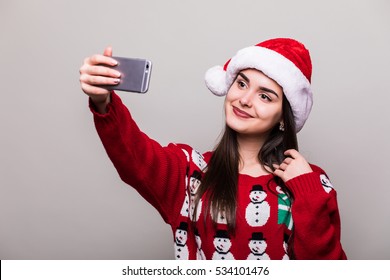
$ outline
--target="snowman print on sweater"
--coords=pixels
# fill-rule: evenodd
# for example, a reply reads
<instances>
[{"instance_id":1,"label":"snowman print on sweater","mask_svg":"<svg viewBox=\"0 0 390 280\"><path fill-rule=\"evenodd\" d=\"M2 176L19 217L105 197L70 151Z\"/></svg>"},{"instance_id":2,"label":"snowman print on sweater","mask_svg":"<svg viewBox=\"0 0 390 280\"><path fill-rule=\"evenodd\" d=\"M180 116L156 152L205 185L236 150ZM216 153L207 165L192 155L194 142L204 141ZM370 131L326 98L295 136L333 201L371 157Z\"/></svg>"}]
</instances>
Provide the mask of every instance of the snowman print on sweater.
<instances>
[{"instance_id":1,"label":"snowman print on sweater","mask_svg":"<svg viewBox=\"0 0 390 280\"><path fill-rule=\"evenodd\" d=\"M192 154L191 155L192 161L199 169L203 171L206 168L207 164L204 159L203 155L197 151L196 150L192 150Z\"/></svg>"},{"instance_id":2,"label":"snowman print on sweater","mask_svg":"<svg viewBox=\"0 0 390 280\"><path fill-rule=\"evenodd\" d=\"M215 248L215 252L213 254L212 259L215 260L234 260L234 256L233 255L230 251L230 249L232 245L231 241L226 230L217 230L216 234L214 238L213 244Z\"/></svg>"},{"instance_id":3,"label":"snowman print on sweater","mask_svg":"<svg viewBox=\"0 0 390 280\"><path fill-rule=\"evenodd\" d=\"M289 260L288 251L288 245L289 235L285 234L284 233L284 238L283 245L284 253L285 253L282 259L283 260Z\"/></svg>"},{"instance_id":4,"label":"snowman print on sweater","mask_svg":"<svg viewBox=\"0 0 390 280\"><path fill-rule=\"evenodd\" d=\"M321 174L320 177L321 183L325 191L328 193L333 189L333 186L327 176L323 174Z\"/></svg>"},{"instance_id":5,"label":"snowman print on sweater","mask_svg":"<svg viewBox=\"0 0 390 280\"><path fill-rule=\"evenodd\" d=\"M198 221L201 212L202 206L202 199L199 200L196 209L196 214L194 217L195 205L195 199L196 193L201 182L201 174L199 171L195 170L191 176L190 179L190 187L189 185L190 193L190 216L193 221Z\"/></svg>"},{"instance_id":6,"label":"snowman print on sweater","mask_svg":"<svg viewBox=\"0 0 390 280\"><path fill-rule=\"evenodd\" d=\"M246 209L245 217L248 224L253 227L262 226L266 224L270 216L270 207L268 203L265 199L268 196L261 185L254 185L251 190L249 195L250 201Z\"/></svg>"},{"instance_id":7,"label":"snowman print on sweater","mask_svg":"<svg viewBox=\"0 0 390 280\"><path fill-rule=\"evenodd\" d=\"M180 213L181 215L185 217L189 217L189 207L190 201L189 196L186 190L185 195L185 197L183 203Z\"/></svg>"},{"instance_id":8,"label":"snowman print on sweater","mask_svg":"<svg viewBox=\"0 0 390 280\"><path fill-rule=\"evenodd\" d=\"M185 222L181 222L175 233L175 258L179 260L187 260L189 257L189 253L188 248L186 244L188 237L188 224Z\"/></svg>"},{"instance_id":9,"label":"snowman print on sweater","mask_svg":"<svg viewBox=\"0 0 390 280\"><path fill-rule=\"evenodd\" d=\"M187 187L188 177L186 174L185 179L185 196L180 213L181 215L185 217L189 217L189 211L190 201L189 196L187 191ZM189 153L184 149L182 149L182 150L186 157L188 162L190 160Z\"/></svg>"},{"instance_id":10,"label":"snowman print on sweater","mask_svg":"<svg viewBox=\"0 0 390 280\"><path fill-rule=\"evenodd\" d=\"M195 239L197 246L197 252L196 259L199 260L206 260L206 258L203 250L202 249L202 242L201 238L197 229L195 227L194 235L195 233Z\"/></svg>"},{"instance_id":11,"label":"snowman print on sweater","mask_svg":"<svg viewBox=\"0 0 390 280\"><path fill-rule=\"evenodd\" d=\"M214 217L213 219L212 209L210 209L210 217L218 224L227 224L226 213L225 211L219 211L215 221Z\"/></svg>"},{"instance_id":12,"label":"snowman print on sweater","mask_svg":"<svg viewBox=\"0 0 390 280\"><path fill-rule=\"evenodd\" d=\"M269 255L266 253L267 243L264 237L262 232L254 232L253 234L252 232L252 237L249 241L248 245L250 250L250 253L247 258L249 260L270 260Z\"/></svg>"}]
</instances>

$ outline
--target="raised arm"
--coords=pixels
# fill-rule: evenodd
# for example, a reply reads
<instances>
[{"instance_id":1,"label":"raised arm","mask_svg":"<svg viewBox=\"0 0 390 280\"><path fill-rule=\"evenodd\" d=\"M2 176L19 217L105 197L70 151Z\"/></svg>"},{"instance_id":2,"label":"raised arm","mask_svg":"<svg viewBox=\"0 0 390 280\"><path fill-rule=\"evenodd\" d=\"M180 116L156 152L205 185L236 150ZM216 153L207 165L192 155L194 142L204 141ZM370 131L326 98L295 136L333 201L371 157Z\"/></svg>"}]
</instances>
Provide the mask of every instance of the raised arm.
<instances>
[{"instance_id":1,"label":"raised arm","mask_svg":"<svg viewBox=\"0 0 390 280\"><path fill-rule=\"evenodd\" d=\"M160 212L167 224L178 215L185 197L186 185L186 175L188 160L181 147L174 144L163 147L140 130L126 107L122 102L118 95L103 88L100 86L118 83L120 73L108 67L117 63L111 58L112 50L109 46L105 50L103 55L94 55L86 58L80 70L80 81L82 90L90 97L90 108L94 115L95 126L106 151L122 180L133 187Z\"/></svg>"}]
</instances>

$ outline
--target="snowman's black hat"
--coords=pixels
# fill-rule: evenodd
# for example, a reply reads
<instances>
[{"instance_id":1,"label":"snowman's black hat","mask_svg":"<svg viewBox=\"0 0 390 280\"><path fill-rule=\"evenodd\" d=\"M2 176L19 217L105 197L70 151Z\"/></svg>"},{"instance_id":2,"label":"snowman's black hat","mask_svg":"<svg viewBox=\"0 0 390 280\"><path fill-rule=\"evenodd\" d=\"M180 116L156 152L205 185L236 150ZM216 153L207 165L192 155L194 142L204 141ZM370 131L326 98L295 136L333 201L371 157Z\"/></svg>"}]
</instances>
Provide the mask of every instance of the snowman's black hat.
<instances>
[{"instance_id":1,"label":"snowman's black hat","mask_svg":"<svg viewBox=\"0 0 390 280\"><path fill-rule=\"evenodd\" d=\"M191 178L195 178L196 179L201 180L202 176L202 175L198 170L194 170L191 176Z\"/></svg>"},{"instance_id":2,"label":"snowman's black hat","mask_svg":"<svg viewBox=\"0 0 390 280\"><path fill-rule=\"evenodd\" d=\"M199 236L199 232L197 228L194 229L194 234L197 236Z\"/></svg>"},{"instance_id":3,"label":"snowman's black hat","mask_svg":"<svg viewBox=\"0 0 390 280\"><path fill-rule=\"evenodd\" d=\"M252 188L251 192L252 191L264 191L262 186L260 185L253 185Z\"/></svg>"},{"instance_id":4,"label":"snowman's black hat","mask_svg":"<svg viewBox=\"0 0 390 280\"><path fill-rule=\"evenodd\" d=\"M217 230L216 235L213 237L218 238L225 238L229 239L229 236L227 231L225 230Z\"/></svg>"},{"instance_id":5,"label":"snowman's black hat","mask_svg":"<svg viewBox=\"0 0 390 280\"><path fill-rule=\"evenodd\" d=\"M263 237L263 233L261 232L253 232L252 234L252 238L248 240L267 240Z\"/></svg>"},{"instance_id":6,"label":"snowman's black hat","mask_svg":"<svg viewBox=\"0 0 390 280\"><path fill-rule=\"evenodd\" d=\"M187 231L188 229L188 223L184 222L181 222L178 228L176 229L179 229Z\"/></svg>"}]
</instances>

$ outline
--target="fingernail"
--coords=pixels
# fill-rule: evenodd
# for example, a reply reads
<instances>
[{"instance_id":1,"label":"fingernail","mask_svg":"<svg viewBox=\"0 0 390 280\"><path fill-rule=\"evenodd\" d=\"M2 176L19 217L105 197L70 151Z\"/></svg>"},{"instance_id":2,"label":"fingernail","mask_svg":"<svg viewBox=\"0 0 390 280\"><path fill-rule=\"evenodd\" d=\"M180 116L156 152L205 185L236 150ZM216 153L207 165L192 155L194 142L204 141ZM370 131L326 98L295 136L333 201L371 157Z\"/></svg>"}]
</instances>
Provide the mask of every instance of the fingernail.
<instances>
[{"instance_id":1,"label":"fingernail","mask_svg":"<svg viewBox=\"0 0 390 280\"><path fill-rule=\"evenodd\" d=\"M120 82L120 79L114 79L114 83L117 84Z\"/></svg>"},{"instance_id":2,"label":"fingernail","mask_svg":"<svg viewBox=\"0 0 390 280\"><path fill-rule=\"evenodd\" d=\"M121 73L120 72L116 72L116 75L118 78L121 77Z\"/></svg>"}]
</instances>

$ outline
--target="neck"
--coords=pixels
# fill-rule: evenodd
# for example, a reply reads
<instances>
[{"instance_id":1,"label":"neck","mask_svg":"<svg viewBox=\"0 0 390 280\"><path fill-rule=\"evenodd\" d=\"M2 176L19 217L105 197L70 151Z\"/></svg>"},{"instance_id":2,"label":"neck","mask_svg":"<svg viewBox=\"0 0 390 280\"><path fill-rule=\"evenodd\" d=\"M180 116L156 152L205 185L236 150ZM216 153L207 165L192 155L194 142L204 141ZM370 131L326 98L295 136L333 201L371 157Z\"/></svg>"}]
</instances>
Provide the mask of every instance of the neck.
<instances>
[{"instance_id":1,"label":"neck","mask_svg":"<svg viewBox=\"0 0 390 280\"><path fill-rule=\"evenodd\" d=\"M244 135L237 135L238 146L240 158L239 169L239 173L243 174L247 174L253 176L258 176L263 175L268 173L263 167L260 162L258 156L261 149L265 141L265 137L256 137Z\"/></svg>"}]
</instances>

